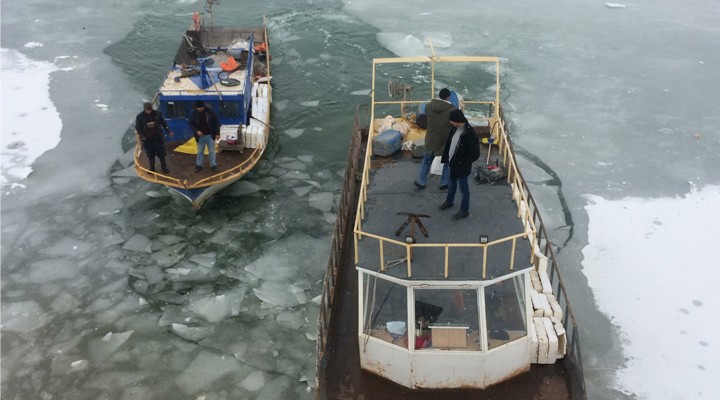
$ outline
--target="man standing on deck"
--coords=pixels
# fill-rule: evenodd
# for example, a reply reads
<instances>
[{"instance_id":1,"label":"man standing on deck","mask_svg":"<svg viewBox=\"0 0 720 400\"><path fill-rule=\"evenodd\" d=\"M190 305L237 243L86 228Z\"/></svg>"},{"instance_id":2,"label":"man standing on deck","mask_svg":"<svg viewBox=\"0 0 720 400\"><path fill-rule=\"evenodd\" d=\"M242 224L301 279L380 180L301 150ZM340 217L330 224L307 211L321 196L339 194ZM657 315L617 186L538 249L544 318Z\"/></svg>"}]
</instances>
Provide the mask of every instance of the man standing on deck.
<instances>
[{"instance_id":1,"label":"man standing on deck","mask_svg":"<svg viewBox=\"0 0 720 400\"><path fill-rule=\"evenodd\" d=\"M430 103L426 106L425 111L427 118L427 129L425 137L425 154L422 160L418 179L413 183L420 189L424 190L433 159L437 156L442 155L448 133L449 112L455 108L448 100L451 94L450 89L444 88L439 91L439 99L432 99ZM448 188L449 169L448 164L443 164L439 190L443 190Z\"/></svg>"},{"instance_id":2,"label":"man standing on deck","mask_svg":"<svg viewBox=\"0 0 720 400\"><path fill-rule=\"evenodd\" d=\"M195 101L195 110L191 113L188 123L193 130L197 145L197 154L195 170L197 173L202 169L204 154L204 148L208 147L211 168L213 172L217 172L215 148L215 140L219 135L220 126L218 116L212 109L208 109L202 100Z\"/></svg>"},{"instance_id":3,"label":"man standing on deck","mask_svg":"<svg viewBox=\"0 0 720 400\"><path fill-rule=\"evenodd\" d=\"M169 173L165 158L165 141L163 133L159 127L163 127L169 136L174 136L161 112L154 110L150 102L143 103L143 111L137 115L135 124L136 130L143 144L143 148L147 155L149 160L149 170L155 172L155 157L159 157L161 168L163 173Z\"/></svg>"},{"instance_id":4,"label":"man standing on deck","mask_svg":"<svg viewBox=\"0 0 720 400\"><path fill-rule=\"evenodd\" d=\"M449 133L442 156L442 162L449 164L450 174L449 187L446 199L439 207L439 210L446 210L454 205L454 198L458 185L462 194L462 199L460 210L451 217L455 220L463 219L469 216L469 196L468 177L471 173L472 167L472 163L478 159L480 155L479 141L475 132L460 109L455 109L450 112L449 117L451 127Z\"/></svg>"}]
</instances>

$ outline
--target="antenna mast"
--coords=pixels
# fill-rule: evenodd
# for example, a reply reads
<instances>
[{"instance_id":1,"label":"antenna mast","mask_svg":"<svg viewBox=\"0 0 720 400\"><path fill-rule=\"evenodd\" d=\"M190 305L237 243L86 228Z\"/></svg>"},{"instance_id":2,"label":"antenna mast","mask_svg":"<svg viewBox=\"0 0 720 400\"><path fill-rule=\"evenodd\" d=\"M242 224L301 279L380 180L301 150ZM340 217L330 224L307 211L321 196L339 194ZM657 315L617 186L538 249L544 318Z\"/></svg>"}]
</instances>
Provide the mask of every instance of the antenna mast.
<instances>
[{"instance_id":1,"label":"antenna mast","mask_svg":"<svg viewBox=\"0 0 720 400\"><path fill-rule=\"evenodd\" d=\"M214 21L212 9L213 5L217 4L219 5L220 4L220 0L206 0L206 5L205 9L209 15L210 17L210 27L214 26Z\"/></svg>"}]
</instances>

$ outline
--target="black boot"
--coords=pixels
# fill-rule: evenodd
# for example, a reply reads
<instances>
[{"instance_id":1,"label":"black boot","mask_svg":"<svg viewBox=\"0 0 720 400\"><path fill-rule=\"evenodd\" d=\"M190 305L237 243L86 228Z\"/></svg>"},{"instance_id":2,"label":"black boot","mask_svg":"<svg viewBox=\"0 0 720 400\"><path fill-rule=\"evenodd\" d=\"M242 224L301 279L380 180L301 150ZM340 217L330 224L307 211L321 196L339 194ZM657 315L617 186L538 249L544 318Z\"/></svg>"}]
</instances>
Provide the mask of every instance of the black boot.
<instances>
[{"instance_id":1,"label":"black boot","mask_svg":"<svg viewBox=\"0 0 720 400\"><path fill-rule=\"evenodd\" d=\"M162 157L159 157L160 162L162 171L164 173L168 173L170 172L167 166L166 161L164 156L160 156Z\"/></svg>"}]
</instances>

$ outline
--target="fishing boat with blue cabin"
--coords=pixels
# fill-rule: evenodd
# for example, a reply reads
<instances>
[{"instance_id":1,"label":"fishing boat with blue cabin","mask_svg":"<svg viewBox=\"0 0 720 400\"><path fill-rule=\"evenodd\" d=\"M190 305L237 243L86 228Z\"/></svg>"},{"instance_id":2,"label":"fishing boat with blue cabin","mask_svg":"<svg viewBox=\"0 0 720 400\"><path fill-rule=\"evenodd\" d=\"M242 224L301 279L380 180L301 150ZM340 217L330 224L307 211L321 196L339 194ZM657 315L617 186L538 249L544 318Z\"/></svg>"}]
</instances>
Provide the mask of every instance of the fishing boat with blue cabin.
<instances>
[{"instance_id":1,"label":"fishing boat with blue cabin","mask_svg":"<svg viewBox=\"0 0 720 400\"><path fill-rule=\"evenodd\" d=\"M270 52L265 19L262 26L243 27L206 25L204 14L195 13L188 29L183 33L178 51L152 102L153 108L161 112L167 122L169 132L164 130L166 168L158 169L150 165L139 134L134 154L135 168L139 177L150 182L164 185L180 194L191 202L195 210L199 210L210 197L243 177L258 163L266 149L270 133L270 108L272 93L270 82ZM216 165L213 169L207 164L198 171L196 167L197 145L189 118L199 101L216 114L219 120L219 136L215 139ZM215 1L207 0L208 19L212 20L212 6Z\"/></svg>"}]
</instances>

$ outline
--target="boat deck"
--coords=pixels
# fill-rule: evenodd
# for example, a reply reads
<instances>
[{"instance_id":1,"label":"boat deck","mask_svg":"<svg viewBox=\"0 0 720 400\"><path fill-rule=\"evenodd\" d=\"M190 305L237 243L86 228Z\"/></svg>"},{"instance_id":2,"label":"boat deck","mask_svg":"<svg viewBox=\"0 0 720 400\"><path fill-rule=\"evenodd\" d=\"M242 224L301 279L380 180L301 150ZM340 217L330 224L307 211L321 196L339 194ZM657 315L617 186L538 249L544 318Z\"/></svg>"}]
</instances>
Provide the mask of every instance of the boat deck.
<instances>
[{"instance_id":1,"label":"boat deck","mask_svg":"<svg viewBox=\"0 0 720 400\"><path fill-rule=\"evenodd\" d=\"M532 364L529 371L503 382L485 389L449 389L443 390L411 389L359 368L360 362L358 335L358 275L354 270L353 235L347 235L343 247L348 250L342 263L345 269L337 286L342 288L334 308L334 318L331 335L332 341L323 358L318 397L322 399L338 399L343 400L368 399L381 400L398 399L431 400L444 398L458 400L523 399L543 399L566 400L573 398L571 394L570 375L564 362L547 365ZM471 232L475 238L478 227L488 227L494 224L503 225L508 232L521 229L518 220L510 219L503 221L498 217L484 214L494 211L491 215L498 215L499 207L509 207L509 188L506 184L478 185L471 180L471 200L470 217L461 221L452 221L451 216L454 208L443 212L437 211L437 207L443 200L446 192L438 190L438 177L429 178L427 188L402 195L407 188L392 188L388 183L390 178L397 179L399 174L405 174L396 181L412 186L420 164L404 152L399 156L374 161L385 165L376 171L372 181L364 229L380 232L386 224L385 234L394 237L394 232L404 219L395 215L397 208L427 213L431 218L423 220L432 239L446 235L454 237ZM413 276L436 275L435 269L422 267L420 253L416 253ZM407 271L403 267L387 270L390 275L402 276ZM365 247L377 247L377 242L370 246L371 241L366 238L361 241L361 251L366 251ZM487 158L487 146L481 146L483 154L478 162ZM483 205L483 200L497 200L501 198L508 201L493 201Z\"/></svg>"},{"instance_id":2,"label":"boat deck","mask_svg":"<svg viewBox=\"0 0 720 400\"><path fill-rule=\"evenodd\" d=\"M458 188L453 207L442 212L437 208L446 199L447 190L439 190L439 176L430 175L425 189L414 188L420 166L420 160L410 158L407 151L397 157L376 157L371 174L365 218L362 224L362 231L402 242L410 232L410 226L405 227L399 237L394 234L407 219L406 215L397 215L398 211L430 216L420 218L429 235L426 239L419 229L415 229L415 238L418 244L435 243L437 247L414 248L411 259L412 280L429 280L444 279L445 252L444 243L479 243L479 235L487 235L489 242L525 232L517 213L517 209L512 197L512 187L504 180L489 184L478 184L474 178L474 173L469 177L470 199L470 216L460 220L453 220L452 215L458 212L462 196ZM483 247L454 247L449 250L449 263L448 280L482 280ZM509 273L513 241L508 241L488 247L486 279ZM408 279L407 262L401 261L406 255L405 247L384 243L384 263L396 266L386 268L386 273L399 278ZM377 239L365 237L358 243L360 257L359 266L370 270L378 270L380 265L380 247ZM530 248L526 239L517 239L514 257L514 271L530 267ZM481 145L482 157L473 165L473 171L487 160L488 145Z\"/></svg>"},{"instance_id":3,"label":"boat deck","mask_svg":"<svg viewBox=\"0 0 720 400\"><path fill-rule=\"evenodd\" d=\"M201 171L195 173L196 154L190 154L174 151L174 149L182 145L182 142L168 142L166 145L166 160L170 173L163 174L182 181L186 181L190 185L200 180L231 169L248 160L256 149L249 148L245 148L242 153L235 151L225 151L216 153L216 161L219 172L214 172L210 169L209 156L205 155L203 163L203 167ZM147 157L143 151L140 155L140 162L142 167L148 168L148 161ZM160 162L156 159L155 165L157 173L161 173Z\"/></svg>"}]
</instances>

